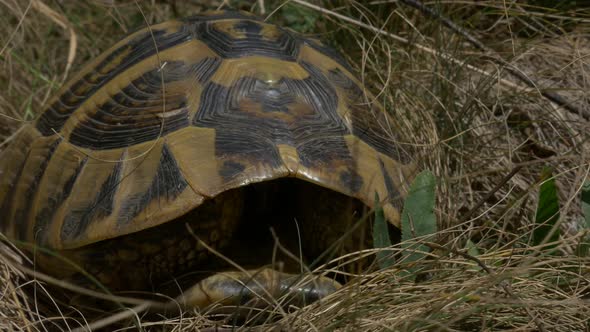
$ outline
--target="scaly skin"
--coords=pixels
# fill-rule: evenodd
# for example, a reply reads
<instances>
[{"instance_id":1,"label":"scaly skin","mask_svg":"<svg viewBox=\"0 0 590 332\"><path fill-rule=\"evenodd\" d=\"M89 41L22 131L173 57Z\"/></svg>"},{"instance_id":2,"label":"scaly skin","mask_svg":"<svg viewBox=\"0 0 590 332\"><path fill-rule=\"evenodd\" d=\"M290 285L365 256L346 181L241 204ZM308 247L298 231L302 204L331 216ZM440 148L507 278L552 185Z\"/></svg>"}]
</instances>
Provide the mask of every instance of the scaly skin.
<instances>
[{"instance_id":1,"label":"scaly skin","mask_svg":"<svg viewBox=\"0 0 590 332\"><path fill-rule=\"evenodd\" d=\"M250 308L262 308L276 304L284 305L293 305L300 307L318 300L338 290L341 286L338 282L322 276L314 276L307 278L298 275L280 272L269 268L265 268L258 270L245 270L237 272L225 272L216 274L201 281L177 298L178 303L186 307L206 308L212 305L218 304L224 306L242 306Z\"/></svg>"}]
</instances>

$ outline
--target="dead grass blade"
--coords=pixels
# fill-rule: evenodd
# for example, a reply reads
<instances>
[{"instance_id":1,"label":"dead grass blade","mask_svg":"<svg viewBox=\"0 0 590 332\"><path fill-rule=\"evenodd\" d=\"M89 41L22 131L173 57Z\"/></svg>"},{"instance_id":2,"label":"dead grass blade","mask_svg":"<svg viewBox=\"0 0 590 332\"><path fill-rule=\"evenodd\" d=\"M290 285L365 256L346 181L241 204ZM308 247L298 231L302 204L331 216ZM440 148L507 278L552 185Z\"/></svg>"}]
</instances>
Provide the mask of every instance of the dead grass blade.
<instances>
[{"instance_id":1,"label":"dead grass blade","mask_svg":"<svg viewBox=\"0 0 590 332\"><path fill-rule=\"evenodd\" d=\"M69 47L68 52L67 61L64 74L62 80L62 84L68 76L69 71L75 59L77 46L77 36L72 26L66 18L49 7L39 0L32 0L31 3L33 8L37 10L43 14L63 29L67 31L69 36Z\"/></svg>"}]
</instances>

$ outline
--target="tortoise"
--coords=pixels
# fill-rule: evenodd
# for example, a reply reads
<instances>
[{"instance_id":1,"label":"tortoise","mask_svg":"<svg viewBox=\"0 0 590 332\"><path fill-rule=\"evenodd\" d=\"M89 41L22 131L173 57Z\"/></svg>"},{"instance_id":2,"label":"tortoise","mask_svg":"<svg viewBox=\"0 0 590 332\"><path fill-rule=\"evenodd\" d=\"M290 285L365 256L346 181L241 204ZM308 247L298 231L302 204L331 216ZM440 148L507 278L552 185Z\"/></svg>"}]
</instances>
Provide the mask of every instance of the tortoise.
<instances>
[{"instance_id":1,"label":"tortoise","mask_svg":"<svg viewBox=\"0 0 590 332\"><path fill-rule=\"evenodd\" d=\"M183 298L192 305L205 306L243 292L234 286L254 280L264 288L287 287L304 263L327 262L326 250L341 253L371 247L370 224L365 222L360 230L350 230L375 203L376 193L391 227L400 228L399 199L414 169L408 152L402 149L392 128L395 123L371 93L367 93L348 62L338 53L318 40L266 22L249 13L232 11L215 11L159 24L133 32L93 60L61 88L36 120L22 127L0 157L0 230L10 239L34 249L38 267L49 274L78 283L88 282L82 269L112 290L157 290L163 282L193 271L192 284L201 281ZM311 298L337 290L339 283L326 276L312 287L295 288ZM285 254L280 266L272 253L278 244L299 259L298 263ZM228 261L248 268L236 271Z\"/></svg>"}]
</instances>

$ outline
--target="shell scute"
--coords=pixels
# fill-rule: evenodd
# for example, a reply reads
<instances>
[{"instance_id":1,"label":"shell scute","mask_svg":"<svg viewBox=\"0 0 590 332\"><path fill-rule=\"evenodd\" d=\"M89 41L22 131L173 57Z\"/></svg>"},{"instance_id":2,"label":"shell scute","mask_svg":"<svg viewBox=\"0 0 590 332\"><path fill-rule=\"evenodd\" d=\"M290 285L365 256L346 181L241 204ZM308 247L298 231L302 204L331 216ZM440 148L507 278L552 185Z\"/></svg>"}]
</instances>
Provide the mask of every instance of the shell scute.
<instances>
[{"instance_id":1,"label":"shell scute","mask_svg":"<svg viewBox=\"0 0 590 332\"><path fill-rule=\"evenodd\" d=\"M23 172L24 166L30 153L29 147L39 135L36 131L32 130L28 127L24 127L16 136L13 143L0 153L0 215L5 216L7 221L13 208L14 193ZM14 224L0 222L0 231L9 234L13 233Z\"/></svg>"},{"instance_id":2,"label":"shell scute","mask_svg":"<svg viewBox=\"0 0 590 332\"><path fill-rule=\"evenodd\" d=\"M94 150L121 148L155 139L159 136L180 129L189 125L188 120L187 98L185 93L177 91L170 86L166 94L161 84L170 84L185 79L187 74L191 72L192 68L183 62L176 62L167 62L165 67L161 69L153 69L132 81L104 103L96 106L94 112L87 112L84 117L77 123L69 137L70 143L83 148L90 148Z\"/></svg>"},{"instance_id":3,"label":"shell scute","mask_svg":"<svg viewBox=\"0 0 590 332\"><path fill-rule=\"evenodd\" d=\"M16 140L27 145L26 149L21 149L26 153L21 154L9 149L1 156L7 162L12 163L13 167L18 167L12 175L14 182L10 183L11 173L7 174L7 178L2 177L2 188L6 184L11 184L9 190L5 192L4 201L0 208L1 217L10 220L17 220L12 229L7 232L14 235L19 238L24 238L29 235L31 213L34 208L34 198L38 191L40 181L46 169L48 163L60 141L58 137L50 138L37 138L28 142L26 140L31 138L31 136ZM27 197L27 199L19 199L19 197ZM9 160L13 156L15 160Z\"/></svg>"},{"instance_id":4,"label":"shell scute","mask_svg":"<svg viewBox=\"0 0 590 332\"><path fill-rule=\"evenodd\" d=\"M52 155L60 143L61 138L41 138L35 141L31 147L29 156L24 166L21 178L19 180L17 189L14 194L14 197L26 197L29 199L23 200L15 200L12 218L16 220L23 220L17 227L17 236L21 238L27 238L30 234L32 212L34 208L34 199L38 191L41 179L45 172Z\"/></svg>"},{"instance_id":5,"label":"shell scute","mask_svg":"<svg viewBox=\"0 0 590 332\"><path fill-rule=\"evenodd\" d=\"M87 231L89 225L108 218L113 215L115 208L115 196L122 176L122 172L124 164L125 154L122 154L119 162L107 163L92 161L87 164L81 176L84 178L84 185L79 185L76 191L76 195L71 198L70 203L70 209L65 215L60 228L60 242L65 243L70 242L83 236Z\"/></svg>"},{"instance_id":6,"label":"shell scute","mask_svg":"<svg viewBox=\"0 0 590 332\"><path fill-rule=\"evenodd\" d=\"M192 41L161 52L158 57L152 57L144 60L127 69L124 74L106 84L78 107L75 113L70 116L62 129L62 133L70 142L79 147L97 150L114 149L126 147L155 139L182 128L188 125L201 92L200 83L214 72L219 63L218 58L201 43L197 41Z\"/></svg>"},{"instance_id":7,"label":"shell scute","mask_svg":"<svg viewBox=\"0 0 590 332\"><path fill-rule=\"evenodd\" d=\"M44 186L40 187L39 193L36 201L38 209L35 212L35 218L33 222L33 228L32 232L37 243L45 245L49 240L50 226L55 217L60 215L59 210L63 211L67 207L66 203L71 194L75 184L82 170L88 161L87 157L75 160L72 167L58 170L54 167L48 166L47 172L47 177L52 179L51 183L44 182ZM45 188L51 191L45 192L41 190ZM57 166L54 162L52 166ZM61 171L57 175L56 171ZM58 245L53 247L59 248Z\"/></svg>"},{"instance_id":8,"label":"shell scute","mask_svg":"<svg viewBox=\"0 0 590 332\"><path fill-rule=\"evenodd\" d=\"M172 202L187 189L188 184L179 168L175 158L166 143L164 143L161 150L161 156L159 160L154 174L148 177L151 181L148 187L140 190L131 190L123 195L118 213L117 225L119 227L128 223L137 217L141 212L146 210L152 201L156 200L164 204ZM128 183L137 183L139 179L132 179L136 181L127 180Z\"/></svg>"},{"instance_id":9,"label":"shell scute","mask_svg":"<svg viewBox=\"0 0 590 332\"><path fill-rule=\"evenodd\" d=\"M148 31L144 31L121 42L114 48L98 59L77 77L73 81L69 86L64 87L60 95L39 118L36 123L36 128L46 137L60 131L64 124L77 109L98 90L131 66L154 55L156 51L154 44L158 45L158 52L173 47L190 39L190 34L184 28L168 30L163 25L162 29L153 28L153 35Z\"/></svg>"},{"instance_id":10,"label":"shell scute","mask_svg":"<svg viewBox=\"0 0 590 332\"><path fill-rule=\"evenodd\" d=\"M195 26L194 33L194 38L202 41L223 58L236 58L252 56L261 56L269 58L274 58L289 61L294 61L297 57L299 49L299 41L289 32L276 26L265 23L247 19L240 20L219 20L200 23Z\"/></svg>"}]
</instances>

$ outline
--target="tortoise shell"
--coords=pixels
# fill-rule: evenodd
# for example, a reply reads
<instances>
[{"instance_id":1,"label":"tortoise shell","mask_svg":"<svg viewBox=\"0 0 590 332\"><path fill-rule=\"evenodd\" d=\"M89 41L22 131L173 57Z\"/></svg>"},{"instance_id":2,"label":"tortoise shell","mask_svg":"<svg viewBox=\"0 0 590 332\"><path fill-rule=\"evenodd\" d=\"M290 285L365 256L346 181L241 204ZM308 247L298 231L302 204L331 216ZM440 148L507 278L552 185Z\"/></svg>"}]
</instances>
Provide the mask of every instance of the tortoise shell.
<instances>
[{"instance_id":1,"label":"tortoise shell","mask_svg":"<svg viewBox=\"0 0 590 332\"><path fill-rule=\"evenodd\" d=\"M117 43L86 66L59 91L36 121L23 127L0 156L0 230L10 238L58 250L72 250L155 227L199 210L205 204L236 188L283 178L294 178L358 200L372 208L376 192L381 199L386 217L391 224L399 226L399 214L394 203L411 169L408 156L399 146L390 130L393 121L354 75L351 68L339 54L319 41L265 22L250 14L224 11L207 13L181 20L170 21L136 31Z\"/></svg>"}]
</instances>

